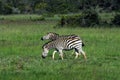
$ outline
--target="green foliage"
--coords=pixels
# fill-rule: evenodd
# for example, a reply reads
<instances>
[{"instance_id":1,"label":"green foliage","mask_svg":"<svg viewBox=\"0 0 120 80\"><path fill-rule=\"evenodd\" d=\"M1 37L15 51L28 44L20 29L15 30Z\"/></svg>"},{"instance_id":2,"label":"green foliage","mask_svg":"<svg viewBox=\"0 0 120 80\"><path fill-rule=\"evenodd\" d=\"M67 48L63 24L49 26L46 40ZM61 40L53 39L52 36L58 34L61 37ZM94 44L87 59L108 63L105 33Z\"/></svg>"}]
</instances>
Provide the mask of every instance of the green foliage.
<instances>
[{"instance_id":1,"label":"green foliage","mask_svg":"<svg viewBox=\"0 0 120 80\"><path fill-rule=\"evenodd\" d=\"M23 13L21 14L26 13L38 13L36 14L40 13L38 14L49 13L59 14L70 13L74 13L79 12L84 10L99 7L97 8L101 9L101 11L109 12L114 11L119 11L120 9L120 4L119 0L74 0L76 1L70 0L0 0L0 12L1 10L0 14L10 14L19 13L19 14ZM18 9L17 11L13 11L10 9Z\"/></svg>"},{"instance_id":2,"label":"green foliage","mask_svg":"<svg viewBox=\"0 0 120 80\"><path fill-rule=\"evenodd\" d=\"M35 12L39 13L40 14L46 13L44 12L47 10L45 10L47 6L47 3L42 2L40 3L36 3L35 8Z\"/></svg>"},{"instance_id":3,"label":"green foliage","mask_svg":"<svg viewBox=\"0 0 120 80\"><path fill-rule=\"evenodd\" d=\"M113 24L116 25L120 25L120 14L116 14L112 21Z\"/></svg>"},{"instance_id":4,"label":"green foliage","mask_svg":"<svg viewBox=\"0 0 120 80\"><path fill-rule=\"evenodd\" d=\"M93 26L97 24L99 24L100 20L100 18L97 12L94 10L88 9L90 10L86 10L82 12L82 25L85 26Z\"/></svg>"},{"instance_id":5,"label":"green foliage","mask_svg":"<svg viewBox=\"0 0 120 80\"><path fill-rule=\"evenodd\" d=\"M67 5L66 1L62 0L53 0L49 2L48 5L47 9L45 9L49 12L53 13L57 13L61 14L69 12L68 11L68 3Z\"/></svg>"},{"instance_id":6,"label":"green foliage","mask_svg":"<svg viewBox=\"0 0 120 80\"><path fill-rule=\"evenodd\" d=\"M6 16L0 16L0 20L7 21L24 21L22 22L27 21L41 21L45 20L45 17L41 15L6 15L8 16L4 15Z\"/></svg>"},{"instance_id":7,"label":"green foliage","mask_svg":"<svg viewBox=\"0 0 120 80\"><path fill-rule=\"evenodd\" d=\"M69 25L76 25L83 26L87 27L92 26L99 24L100 20L99 16L96 11L92 10L86 10L81 13L83 14L77 14L68 16L64 16L62 17L60 22L63 27L63 24L66 25L64 24Z\"/></svg>"},{"instance_id":8,"label":"green foliage","mask_svg":"<svg viewBox=\"0 0 120 80\"><path fill-rule=\"evenodd\" d=\"M9 4L5 4L3 10L3 14L11 14L12 12L12 6Z\"/></svg>"},{"instance_id":9,"label":"green foliage","mask_svg":"<svg viewBox=\"0 0 120 80\"><path fill-rule=\"evenodd\" d=\"M79 20L81 23L81 18L82 20L81 15L82 14L76 14L74 15L67 15L62 17L60 22L62 26L63 25L80 25Z\"/></svg>"},{"instance_id":10,"label":"green foliage","mask_svg":"<svg viewBox=\"0 0 120 80\"><path fill-rule=\"evenodd\" d=\"M46 19L42 16L35 18L30 18L31 21L42 21Z\"/></svg>"},{"instance_id":11,"label":"green foliage","mask_svg":"<svg viewBox=\"0 0 120 80\"><path fill-rule=\"evenodd\" d=\"M43 3L40 3L36 4L35 8L38 9L44 9L47 5L48 4L41 2Z\"/></svg>"},{"instance_id":12,"label":"green foliage","mask_svg":"<svg viewBox=\"0 0 120 80\"><path fill-rule=\"evenodd\" d=\"M1 0L0 2L0 14L2 14L3 9Z\"/></svg>"}]
</instances>

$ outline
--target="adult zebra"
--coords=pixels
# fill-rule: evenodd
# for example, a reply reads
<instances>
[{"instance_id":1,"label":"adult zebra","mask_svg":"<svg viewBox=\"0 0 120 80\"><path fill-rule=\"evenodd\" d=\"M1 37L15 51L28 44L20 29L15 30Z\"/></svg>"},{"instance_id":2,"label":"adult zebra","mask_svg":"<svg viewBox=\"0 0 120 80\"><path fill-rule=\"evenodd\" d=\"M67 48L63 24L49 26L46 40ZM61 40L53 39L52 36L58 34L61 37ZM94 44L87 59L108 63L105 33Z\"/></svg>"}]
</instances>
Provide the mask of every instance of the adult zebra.
<instances>
[{"instance_id":1,"label":"adult zebra","mask_svg":"<svg viewBox=\"0 0 120 80\"><path fill-rule=\"evenodd\" d=\"M56 33L50 32L45 35L46 36L41 37L41 40L52 40L52 41L57 39L60 38L64 37L69 38L76 38L80 39L80 37L74 34L70 35L60 35ZM84 43L82 41L83 44L82 45L84 46Z\"/></svg>"},{"instance_id":2,"label":"adult zebra","mask_svg":"<svg viewBox=\"0 0 120 80\"><path fill-rule=\"evenodd\" d=\"M83 55L85 60L86 60L86 56L84 51L82 49L82 40L78 38L70 38L66 37L63 37L59 38L55 40L49 42L43 45L42 59L43 57L44 59L47 55L50 49L51 49L53 48L57 50L53 52L52 58L54 59L54 56L56 52L59 52L60 54L61 59L63 60L63 52L61 51L66 50L75 49L76 56L74 57L77 58L78 58L78 55L81 54Z\"/></svg>"}]
</instances>

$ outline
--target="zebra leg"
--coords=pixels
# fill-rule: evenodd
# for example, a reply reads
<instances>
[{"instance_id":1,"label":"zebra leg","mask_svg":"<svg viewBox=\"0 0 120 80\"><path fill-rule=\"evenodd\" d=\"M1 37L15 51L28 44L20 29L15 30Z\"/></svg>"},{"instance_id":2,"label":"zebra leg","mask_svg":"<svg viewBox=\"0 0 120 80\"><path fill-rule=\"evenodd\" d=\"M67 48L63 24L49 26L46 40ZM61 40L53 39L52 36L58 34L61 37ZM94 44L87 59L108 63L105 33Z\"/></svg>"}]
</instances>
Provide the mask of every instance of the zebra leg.
<instances>
[{"instance_id":1,"label":"zebra leg","mask_svg":"<svg viewBox=\"0 0 120 80\"><path fill-rule=\"evenodd\" d=\"M58 51L54 51L52 55L52 59L54 60L55 53Z\"/></svg>"},{"instance_id":2,"label":"zebra leg","mask_svg":"<svg viewBox=\"0 0 120 80\"><path fill-rule=\"evenodd\" d=\"M75 59L77 59L79 54L78 52L75 52L75 56L76 54Z\"/></svg>"},{"instance_id":3,"label":"zebra leg","mask_svg":"<svg viewBox=\"0 0 120 80\"><path fill-rule=\"evenodd\" d=\"M80 51L84 57L85 60L87 60L87 58L85 52L81 49Z\"/></svg>"},{"instance_id":4,"label":"zebra leg","mask_svg":"<svg viewBox=\"0 0 120 80\"><path fill-rule=\"evenodd\" d=\"M59 50L60 56L63 61L63 54L62 50Z\"/></svg>"},{"instance_id":5,"label":"zebra leg","mask_svg":"<svg viewBox=\"0 0 120 80\"><path fill-rule=\"evenodd\" d=\"M75 51L73 50L71 55L73 55Z\"/></svg>"}]
</instances>

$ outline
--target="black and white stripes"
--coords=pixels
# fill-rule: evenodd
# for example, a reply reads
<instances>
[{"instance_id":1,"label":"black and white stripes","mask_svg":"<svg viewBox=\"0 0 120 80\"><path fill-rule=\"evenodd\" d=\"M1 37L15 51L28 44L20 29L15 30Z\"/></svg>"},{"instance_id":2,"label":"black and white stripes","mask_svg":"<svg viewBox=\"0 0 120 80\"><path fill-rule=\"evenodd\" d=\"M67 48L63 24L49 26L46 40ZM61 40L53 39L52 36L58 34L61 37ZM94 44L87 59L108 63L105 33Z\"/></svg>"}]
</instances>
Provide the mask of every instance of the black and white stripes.
<instances>
[{"instance_id":1,"label":"black and white stripes","mask_svg":"<svg viewBox=\"0 0 120 80\"><path fill-rule=\"evenodd\" d=\"M82 41L79 39L74 38L72 39L68 39L66 43L68 44L66 44L68 48L70 48L71 49L80 45L82 45Z\"/></svg>"},{"instance_id":2,"label":"black and white stripes","mask_svg":"<svg viewBox=\"0 0 120 80\"><path fill-rule=\"evenodd\" d=\"M75 35L74 36L72 35L68 35L70 36L66 36L58 37L55 39L43 45L43 49L42 56L44 59L46 57L50 49L55 49L55 51L53 53L52 57L54 60L54 56L56 52L59 52L60 54L61 59L63 60L63 52L61 51L66 50L74 49L75 50L75 54L76 54L75 58L77 58L79 54L82 54L86 60L86 56L85 53L82 49L82 44L83 44L81 39L79 39L81 38ZM45 35L44 38L45 40ZM48 37L47 39L49 39Z\"/></svg>"}]
</instances>

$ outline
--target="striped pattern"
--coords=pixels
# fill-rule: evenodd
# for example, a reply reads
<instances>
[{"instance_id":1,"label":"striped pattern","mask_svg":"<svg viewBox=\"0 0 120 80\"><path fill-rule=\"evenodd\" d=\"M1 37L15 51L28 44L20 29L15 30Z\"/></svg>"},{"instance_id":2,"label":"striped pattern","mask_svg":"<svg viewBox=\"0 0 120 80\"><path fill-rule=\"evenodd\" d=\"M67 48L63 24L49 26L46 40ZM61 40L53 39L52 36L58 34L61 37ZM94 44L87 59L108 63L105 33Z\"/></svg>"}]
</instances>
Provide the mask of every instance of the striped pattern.
<instances>
[{"instance_id":1,"label":"striped pattern","mask_svg":"<svg viewBox=\"0 0 120 80\"><path fill-rule=\"evenodd\" d=\"M82 40L78 38L73 37L75 38L64 37L60 37L62 38L59 38L53 41L51 41L43 45L43 51L42 56L44 59L47 55L50 49L55 49L57 50L53 52L53 56L52 56L54 60L54 56L57 51L59 52L62 59L63 59L63 54L62 50L66 50L75 49L76 57L74 58L77 58L80 53L81 55L81 52L86 60L86 56L85 53L82 49Z\"/></svg>"},{"instance_id":2,"label":"striped pattern","mask_svg":"<svg viewBox=\"0 0 120 80\"><path fill-rule=\"evenodd\" d=\"M60 35L56 33L50 32L48 33L40 39L43 40L48 40L46 39L52 40L52 41L57 39L60 38L64 37L71 38L79 38L80 40L80 37L74 34L70 35Z\"/></svg>"},{"instance_id":3,"label":"striped pattern","mask_svg":"<svg viewBox=\"0 0 120 80\"><path fill-rule=\"evenodd\" d=\"M59 34L51 32L48 33L40 39L43 40L51 40L51 41L61 38L67 38L71 39L75 38L80 39L80 37L74 34L70 35L62 35L60 36ZM84 43L82 41L82 46L84 46Z\"/></svg>"}]
</instances>

